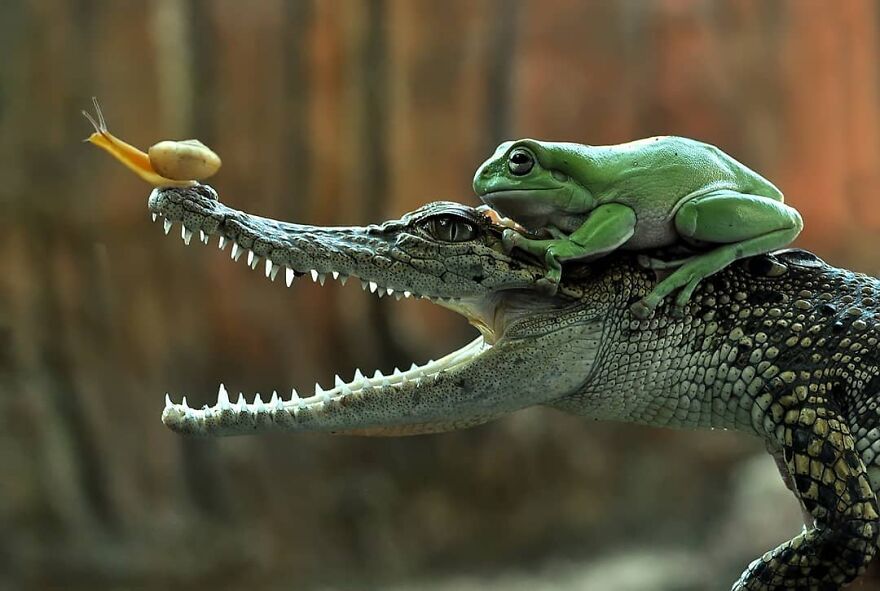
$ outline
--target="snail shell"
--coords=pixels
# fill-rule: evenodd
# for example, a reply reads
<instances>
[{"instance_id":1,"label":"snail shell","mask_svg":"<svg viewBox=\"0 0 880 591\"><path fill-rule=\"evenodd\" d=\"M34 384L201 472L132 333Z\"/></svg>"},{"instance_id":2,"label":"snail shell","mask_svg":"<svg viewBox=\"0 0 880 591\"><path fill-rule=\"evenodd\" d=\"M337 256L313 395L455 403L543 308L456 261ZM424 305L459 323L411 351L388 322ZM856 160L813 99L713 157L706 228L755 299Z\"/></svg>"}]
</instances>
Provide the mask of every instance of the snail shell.
<instances>
[{"instance_id":1,"label":"snail shell","mask_svg":"<svg viewBox=\"0 0 880 591\"><path fill-rule=\"evenodd\" d=\"M203 180L213 175L219 170L221 163L219 156L201 142L195 139L176 141L168 140L159 142L149 148L148 153L150 162L154 170L163 177L174 180Z\"/></svg>"}]
</instances>

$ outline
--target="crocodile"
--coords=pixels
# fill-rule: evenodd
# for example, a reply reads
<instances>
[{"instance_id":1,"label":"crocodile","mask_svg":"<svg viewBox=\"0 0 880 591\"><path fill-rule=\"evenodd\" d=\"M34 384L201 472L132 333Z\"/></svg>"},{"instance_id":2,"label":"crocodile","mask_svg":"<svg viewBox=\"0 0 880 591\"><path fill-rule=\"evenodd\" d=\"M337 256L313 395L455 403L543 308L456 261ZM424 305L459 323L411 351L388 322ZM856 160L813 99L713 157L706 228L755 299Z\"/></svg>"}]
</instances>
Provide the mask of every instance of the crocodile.
<instances>
[{"instance_id":1,"label":"crocodile","mask_svg":"<svg viewBox=\"0 0 880 591\"><path fill-rule=\"evenodd\" d=\"M237 260L245 255L250 266L264 265L266 278L281 276L289 287L302 276L323 284L328 279L359 278L364 289L381 296L425 298L465 316L481 335L471 343L437 360L386 376L378 371L369 378L358 369L350 382L337 377L333 387L303 398L296 394L231 401L222 384L215 404L196 409L167 397L161 420L171 429L182 434L211 436L310 431L371 435L404 435L445 431L478 425L529 406L543 405L584 417L682 429L731 429L762 438L805 515L803 532L752 562L733 585L733 590L836 590L863 573L876 551L880 524L876 491L880 488L880 321L880 280L829 265L810 252L793 249L744 258L703 281L680 314L663 304L646 319L635 318L628 309L663 279L631 253L616 253L596 261L571 265L553 296L540 288L544 265L526 252L506 252L501 241L505 224L481 210L453 202L433 202L397 219L362 227L322 227L289 223L251 215L223 205L211 186L154 189L147 201L154 220L161 219L168 234L176 222L187 245L195 234L205 243L212 237Z\"/></svg>"}]
</instances>

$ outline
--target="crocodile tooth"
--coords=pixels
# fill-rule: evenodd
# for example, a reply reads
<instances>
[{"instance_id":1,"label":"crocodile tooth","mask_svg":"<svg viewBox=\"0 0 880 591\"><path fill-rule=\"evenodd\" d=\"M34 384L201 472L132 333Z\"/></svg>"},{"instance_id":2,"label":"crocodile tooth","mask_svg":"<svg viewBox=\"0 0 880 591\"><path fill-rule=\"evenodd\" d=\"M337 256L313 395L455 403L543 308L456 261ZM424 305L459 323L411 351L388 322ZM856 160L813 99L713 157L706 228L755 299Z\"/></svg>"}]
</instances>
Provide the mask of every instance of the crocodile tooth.
<instances>
[{"instance_id":1,"label":"crocodile tooth","mask_svg":"<svg viewBox=\"0 0 880 591\"><path fill-rule=\"evenodd\" d=\"M385 290L389 296L395 293L393 289L389 287L388 286Z\"/></svg>"},{"instance_id":2,"label":"crocodile tooth","mask_svg":"<svg viewBox=\"0 0 880 591\"><path fill-rule=\"evenodd\" d=\"M218 243L218 247L221 251L222 250L224 249L227 243L227 241L226 237L221 235L219 238Z\"/></svg>"},{"instance_id":3,"label":"crocodile tooth","mask_svg":"<svg viewBox=\"0 0 880 591\"><path fill-rule=\"evenodd\" d=\"M318 281L321 286L324 286L326 278L326 275L323 273L319 273L318 276Z\"/></svg>"},{"instance_id":4,"label":"crocodile tooth","mask_svg":"<svg viewBox=\"0 0 880 591\"><path fill-rule=\"evenodd\" d=\"M280 269L280 265L274 265L272 269L270 277L272 281L274 281Z\"/></svg>"},{"instance_id":5,"label":"crocodile tooth","mask_svg":"<svg viewBox=\"0 0 880 591\"><path fill-rule=\"evenodd\" d=\"M334 386L336 387L340 387L345 385L345 383L337 373L334 378Z\"/></svg>"},{"instance_id":6,"label":"crocodile tooth","mask_svg":"<svg viewBox=\"0 0 880 591\"><path fill-rule=\"evenodd\" d=\"M165 398L165 407L166 409L172 407L172 401L171 401L169 393L166 393Z\"/></svg>"},{"instance_id":7,"label":"crocodile tooth","mask_svg":"<svg viewBox=\"0 0 880 591\"><path fill-rule=\"evenodd\" d=\"M273 264L271 260L267 258L265 261L265 275L267 278L272 274L273 268Z\"/></svg>"},{"instance_id":8,"label":"crocodile tooth","mask_svg":"<svg viewBox=\"0 0 880 591\"><path fill-rule=\"evenodd\" d=\"M293 270L289 267L287 267L285 271L285 279L287 287L290 287L295 277L295 274Z\"/></svg>"},{"instance_id":9,"label":"crocodile tooth","mask_svg":"<svg viewBox=\"0 0 880 591\"><path fill-rule=\"evenodd\" d=\"M376 380L384 378L384 377L380 370L377 369L371 379Z\"/></svg>"},{"instance_id":10,"label":"crocodile tooth","mask_svg":"<svg viewBox=\"0 0 880 591\"><path fill-rule=\"evenodd\" d=\"M340 275L337 271L332 271L332 273L331 273L334 280L338 280Z\"/></svg>"},{"instance_id":11,"label":"crocodile tooth","mask_svg":"<svg viewBox=\"0 0 880 591\"><path fill-rule=\"evenodd\" d=\"M377 282L371 281L369 282L369 286L371 293L375 293L378 288Z\"/></svg>"},{"instance_id":12,"label":"crocodile tooth","mask_svg":"<svg viewBox=\"0 0 880 591\"><path fill-rule=\"evenodd\" d=\"M311 277L313 281L313 282L317 282L319 278L319 273L314 269L313 268L310 272Z\"/></svg>"},{"instance_id":13,"label":"crocodile tooth","mask_svg":"<svg viewBox=\"0 0 880 591\"><path fill-rule=\"evenodd\" d=\"M231 408L231 406L225 386L221 382L218 392L218 396L216 406L221 410L226 410Z\"/></svg>"},{"instance_id":14,"label":"crocodile tooth","mask_svg":"<svg viewBox=\"0 0 880 591\"><path fill-rule=\"evenodd\" d=\"M187 246L189 245L191 240L192 235L192 231L188 230L185 225L181 225L181 237Z\"/></svg>"},{"instance_id":15,"label":"crocodile tooth","mask_svg":"<svg viewBox=\"0 0 880 591\"><path fill-rule=\"evenodd\" d=\"M255 413L266 412L267 410L265 405L261 398L258 392L255 397L253 405L253 409Z\"/></svg>"},{"instance_id":16,"label":"crocodile tooth","mask_svg":"<svg viewBox=\"0 0 880 591\"><path fill-rule=\"evenodd\" d=\"M269 402L270 405L276 405L279 399L279 397L277 391L273 391L272 397L271 398Z\"/></svg>"},{"instance_id":17,"label":"crocodile tooth","mask_svg":"<svg viewBox=\"0 0 880 591\"><path fill-rule=\"evenodd\" d=\"M158 216L157 215L156 213L152 213L151 216L153 222L155 222L156 221Z\"/></svg>"},{"instance_id":18,"label":"crocodile tooth","mask_svg":"<svg viewBox=\"0 0 880 591\"><path fill-rule=\"evenodd\" d=\"M207 237L203 230L200 229L199 232L199 238L200 242L205 243L207 242Z\"/></svg>"},{"instance_id":19,"label":"crocodile tooth","mask_svg":"<svg viewBox=\"0 0 880 591\"><path fill-rule=\"evenodd\" d=\"M247 402L243 394L240 391L239 396L236 405L237 406L239 411L244 410L247 406Z\"/></svg>"},{"instance_id":20,"label":"crocodile tooth","mask_svg":"<svg viewBox=\"0 0 880 591\"><path fill-rule=\"evenodd\" d=\"M255 269L260 259L260 257L254 254L253 250L249 249L248 254L247 264L252 268L250 269Z\"/></svg>"},{"instance_id":21,"label":"crocodile tooth","mask_svg":"<svg viewBox=\"0 0 880 591\"><path fill-rule=\"evenodd\" d=\"M185 410L190 410L188 405L186 396L183 396L181 405L182 405Z\"/></svg>"},{"instance_id":22,"label":"crocodile tooth","mask_svg":"<svg viewBox=\"0 0 880 591\"><path fill-rule=\"evenodd\" d=\"M291 395L290 402L293 403L298 403L302 400L298 394L298 393L295 388L291 390Z\"/></svg>"},{"instance_id":23,"label":"crocodile tooth","mask_svg":"<svg viewBox=\"0 0 880 591\"><path fill-rule=\"evenodd\" d=\"M241 248L238 244L237 242L233 242L233 244L231 252L231 258L236 261L237 261L241 254Z\"/></svg>"},{"instance_id":24,"label":"crocodile tooth","mask_svg":"<svg viewBox=\"0 0 880 591\"><path fill-rule=\"evenodd\" d=\"M353 382L361 382L365 380L365 376L364 376L359 368L357 368L354 373Z\"/></svg>"},{"instance_id":25,"label":"crocodile tooth","mask_svg":"<svg viewBox=\"0 0 880 591\"><path fill-rule=\"evenodd\" d=\"M404 291L403 294L405 298L408 298L412 297L412 293L408 291Z\"/></svg>"},{"instance_id":26,"label":"crocodile tooth","mask_svg":"<svg viewBox=\"0 0 880 591\"><path fill-rule=\"evenodd\" d=\"M278 396L277 391L273 391L273 395L272 399L270 403L274 406L274 411L284 411L284 405L282 399Z\"/></svg>"},{"instance_id":27,"label":"crocodile tooth","mask_svg":"<svg viewBox=\"0 0 880 591\"><path fill-rule=\"evenodd\" d=\"M399 301L404 297L403 294L398 292L399 293L395 293L394 296L397 301Z\"/></svg>"},{"instance_id":28,"label":"crocodile tooth","mask_svg":"<svg viewBox=\"0 0 880 591\"><path fill-rule=\"evenodd\" d=\"M319 401L328 401L332 399L332 396L329 390L323 390L320 385L316 383L315 395Z\"/></svg>"},{"instance_id":29,"label":"crocodile tooth","mask_svg":"<svg viewBox=\"0 0 880 591\"><path fill-rule=\"evenodd\" d=\"M361 284L362 290L366 291L368 284L366 281L362 280L361 279Z\"/></svg>"},{"instance_id":30,"label":"crocodile tooth","mask_svg":"<svg viewBox=\"0 0 880 591\"><path fill-rule=\"evenodd\" d=\"M166 218L163 223L163 226L165 234L168 235L173 225L171 221L170 220Z\"/></svg>"},{"instance_id":31,"label":"crocodile tooth","mask_svg":"<svg viewBox=\"0 0 880 591\"><path fill-rule=\"evenodd\" d=\"M346 275L340 275L339 279L340 283L344 286L346 283L349 277Z\"/></svg>"}]
</instances>

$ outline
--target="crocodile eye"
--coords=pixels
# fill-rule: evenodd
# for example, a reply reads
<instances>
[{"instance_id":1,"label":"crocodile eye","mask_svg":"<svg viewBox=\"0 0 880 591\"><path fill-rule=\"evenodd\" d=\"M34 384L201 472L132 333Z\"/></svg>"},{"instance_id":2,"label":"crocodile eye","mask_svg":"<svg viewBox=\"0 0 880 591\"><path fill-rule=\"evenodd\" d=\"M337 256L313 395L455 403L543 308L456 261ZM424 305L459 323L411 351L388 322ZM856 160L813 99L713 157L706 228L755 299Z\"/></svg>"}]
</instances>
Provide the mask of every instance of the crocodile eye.
<instances>
[{"instance_id":1,"label":"crocodile eye","mask_svg":"<svg viewBox=\"0 0 880 591\"><path fill-rule=\"evenodd\" d=\"M518 176L526 175L531 171L534 165L534 157L528 150L521 148L517 148L512 151L508 160L508 167L511 173Z\"/></svg>"},{"instance_id":2,"label":"crocodile eye","mask_svg":"<svg viewBox=\"0 0 880 591\"><path fill-rule=\"evenodd\" d=\"M478 233L474 224L456 216L443 215L430 218L424 223L423 227L431 237L437 240L448 242L462 242L472 240L476 238Z\"/></svg>"}]
</instances>

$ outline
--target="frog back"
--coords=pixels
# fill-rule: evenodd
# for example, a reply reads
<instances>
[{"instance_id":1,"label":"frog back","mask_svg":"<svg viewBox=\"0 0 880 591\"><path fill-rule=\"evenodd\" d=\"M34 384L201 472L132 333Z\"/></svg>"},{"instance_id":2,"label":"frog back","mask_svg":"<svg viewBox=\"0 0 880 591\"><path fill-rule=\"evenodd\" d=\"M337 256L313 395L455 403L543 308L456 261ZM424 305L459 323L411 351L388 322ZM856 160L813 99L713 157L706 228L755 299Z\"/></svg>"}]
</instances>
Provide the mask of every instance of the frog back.
<instances>
[{"instance_id":1,"label":"frog back","mask_svg":"<svg viewBox=\"0 0 880 591\"><path fill-rule=\"evenodd\" d=\"M598 203L640 201L646 199L677 203L681 199L713 192L717 190L728 190L763 196L779 201L783 201L783 194L772 183L713 145L687 138L675 136L658 136L621 144L593 146L567 143L543 143L542 156L548 160L547 165L566 173L585 187L594 195Z\"/></svg>"},{"instance_id":2,"label":"frog back","mask_svg":"<svg viewBox=\"0 0 880 591\"><path fill-rule=\"evenodd\" d=\"M696 140L674 136L659 136L618 145L592 146L573 144L560 144L545 151L543 156L552 155L543 165L560 170L585 187L594 198L593 207L607 203L619 203L634 209L638 221L633 236L623 248L630 249L652 248L674 243L679 239L674 228L674 217L681 205L691 199L720 191L729 191L766 197L781 202L784 196L772 183L716 147Z\"/></svg>"}]
</instances>

